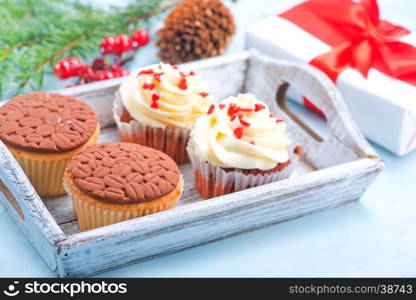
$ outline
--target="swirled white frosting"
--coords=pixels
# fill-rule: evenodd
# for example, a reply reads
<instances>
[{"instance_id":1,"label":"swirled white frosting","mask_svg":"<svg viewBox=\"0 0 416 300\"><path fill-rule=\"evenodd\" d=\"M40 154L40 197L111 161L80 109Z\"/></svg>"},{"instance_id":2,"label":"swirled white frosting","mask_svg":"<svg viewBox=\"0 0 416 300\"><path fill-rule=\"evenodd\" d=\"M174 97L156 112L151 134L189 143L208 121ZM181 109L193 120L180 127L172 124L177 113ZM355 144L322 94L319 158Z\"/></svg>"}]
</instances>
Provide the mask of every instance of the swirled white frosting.
<instances>
[{"instance_id":1,"label":"swirled white frosting","mask_svg":"<svg viewBox=\"0 0 416 300\"><path fill-rule=\"evenodd\" d=\"M265 103L258 100L251 94L240 94L236 97L230 97L224 100L219 104L211 106L208 113L198 119L191 133L190 142L194 149L196 155L212 164L225 168L253 169L270 170L277 166L278 163L283 163L289 161L288 147L293 142L285 135L286 124L272 116ZM244 111L240 111L241 107Z\"/></svg>"},{"instance_id":2,"label":"swirled white frosting","mask_svg":"<svg viewBox=\"0 0 416 300\"><path fill-rule=\"evenodd\" d=\"M148 125L165 128L168 127L173 128L177 127L191 129L196 119L207 112L207 110L212 102L212 96L208 94L207 86L202 80L200 76L191 71L182 70L175 66L168 64L161 63L138 70L130 74L126 80L120 87L121 100L124 106L134 119Z\"/></svg>"}]
</instances>

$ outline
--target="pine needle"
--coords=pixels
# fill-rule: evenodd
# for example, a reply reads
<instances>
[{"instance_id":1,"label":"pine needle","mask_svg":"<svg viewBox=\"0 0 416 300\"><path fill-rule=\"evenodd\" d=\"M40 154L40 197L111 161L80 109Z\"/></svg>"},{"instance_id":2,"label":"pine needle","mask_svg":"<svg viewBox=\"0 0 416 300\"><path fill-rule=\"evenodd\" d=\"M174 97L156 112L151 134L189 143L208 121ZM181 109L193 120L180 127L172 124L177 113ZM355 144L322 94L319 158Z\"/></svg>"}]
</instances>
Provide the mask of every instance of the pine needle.
<instances>
[{"instance_id":1,"label":"pine needle","mask_svg":"<svg viewBox=\"0 0 416 300\"><path fill-rule=\"evenodd\" d=\"M176 4L178 0L132 0L127 7L112 7L104 10L76 0L0 0L0 99L5 99L20 93L41 89L44 75L51 72L51 67L57 60L71 56L87 59L96 54L100 43L103 36L124 33L130 34L137 28L148 28L166 11Z\"/></svg>"}]
</instances>

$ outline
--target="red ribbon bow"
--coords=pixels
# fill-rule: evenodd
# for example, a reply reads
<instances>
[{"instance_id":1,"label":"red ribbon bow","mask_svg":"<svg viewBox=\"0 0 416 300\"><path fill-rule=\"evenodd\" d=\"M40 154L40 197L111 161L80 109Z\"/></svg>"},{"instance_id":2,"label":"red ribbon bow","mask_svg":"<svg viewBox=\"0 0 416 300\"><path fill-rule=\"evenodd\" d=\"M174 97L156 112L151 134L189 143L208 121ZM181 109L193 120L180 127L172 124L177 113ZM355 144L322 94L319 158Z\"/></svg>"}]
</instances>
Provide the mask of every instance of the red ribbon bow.
<instances>
[{"instance_id":1,"label":"red ribbon bow","mask_svg":"<svg viewBox=\"0 0 416 300\"><path fill-rule=\"evenodd\" d=\"M280 17L284 18L311 34L332 47L330 51L314 58L310 63L324 72L335 82L339 74L348 67L356 68L366 79L370 68L376 69L390 76L416 86L416 47L397 40L410 32L406 29L380 19L378 5L376 0L363 0L356 2L349 0L308 0L281 14Z\"/></svg>"}]
</instances>

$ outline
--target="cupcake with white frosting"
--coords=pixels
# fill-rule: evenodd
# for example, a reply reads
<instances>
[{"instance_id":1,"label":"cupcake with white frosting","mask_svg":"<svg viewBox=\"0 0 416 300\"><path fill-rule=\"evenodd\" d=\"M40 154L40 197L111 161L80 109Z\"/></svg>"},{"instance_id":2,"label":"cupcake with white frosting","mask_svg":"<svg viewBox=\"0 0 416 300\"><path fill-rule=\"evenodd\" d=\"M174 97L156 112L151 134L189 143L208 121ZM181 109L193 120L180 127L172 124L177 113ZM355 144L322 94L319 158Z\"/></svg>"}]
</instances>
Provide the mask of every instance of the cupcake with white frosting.
<instances>
[{"instance_id":1,"label":"cupcake with white frosting","mask_svg":"<svg viewBox=\"0 0 416 300\"><path fill-rule=\"evenodd\" d=\"M230 97L216 105L212 104L206 114L197 120L191 134L187 149L193 166L196 187L202 197L206 199L215 197L268 183L289 177L293 171L300 154L300 147L295 145L286 135L286 124L283 120L275 118L270 112L266 104L258 100L252 94L240 94L236 97Z\"/></svg>"},{"instance_id":2,"label":"cupcake with white frosting","mask_svg":"<svg viewBox=\"0 0 416 300\"><path fill-rule=\"evenodd\" d=\"M186 147L190 132L197 118L205 114L212 103L212 97L208 92L207 84L194 71L183 70L176 66L160 63L135 71L129 75L118 91L113 110L115 120L118 127L122 141L137 143L163 151L170 156L179 164L189 162Z\"/></svg>"}]
</instances>

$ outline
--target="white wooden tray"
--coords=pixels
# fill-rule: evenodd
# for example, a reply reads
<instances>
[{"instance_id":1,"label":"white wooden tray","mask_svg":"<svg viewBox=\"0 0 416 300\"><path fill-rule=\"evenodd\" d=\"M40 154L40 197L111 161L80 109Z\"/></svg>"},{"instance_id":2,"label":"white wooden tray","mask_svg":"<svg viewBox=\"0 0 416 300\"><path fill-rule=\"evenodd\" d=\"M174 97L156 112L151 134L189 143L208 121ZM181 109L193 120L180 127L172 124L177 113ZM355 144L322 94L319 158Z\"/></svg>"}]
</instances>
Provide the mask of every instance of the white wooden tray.
<instances>
[{"instance_id":1,"label":"white wooden tray","mask_svg":"<svg viewBox=\"0 0 416 300\"><path fill-rule=\"evenodd\" d=\"M339 93L331 82L320 72L306 65L275 60L253 52L243 52L232 56L214 58L187 65L202 74L209 84L211 92L219 99L242 92L250 92L269 104L273 112L283 117L288 124L289 136L303 147L305 153L295 175L288 179L208 200L202 200L195 191L191 165L181 167L185 181L185 190L177 208L159 213L85 232L80 232L69 197L44 199L40 198L7 148L0 141L0 199L11 216L52 270L60 277L82 277L226 237L238 233L283 221L359 199L362 194L383 168L383 163L356 128ZM116 79L58 91L89 103L97 113L102 129L101 141L117 141L119 136L112 117L112 103L115 92L123 79ZM328 137L324 140L305 126L285 107L284 96L288 82L319 106L327 115Z\"/></svg>"}]
</instances>

